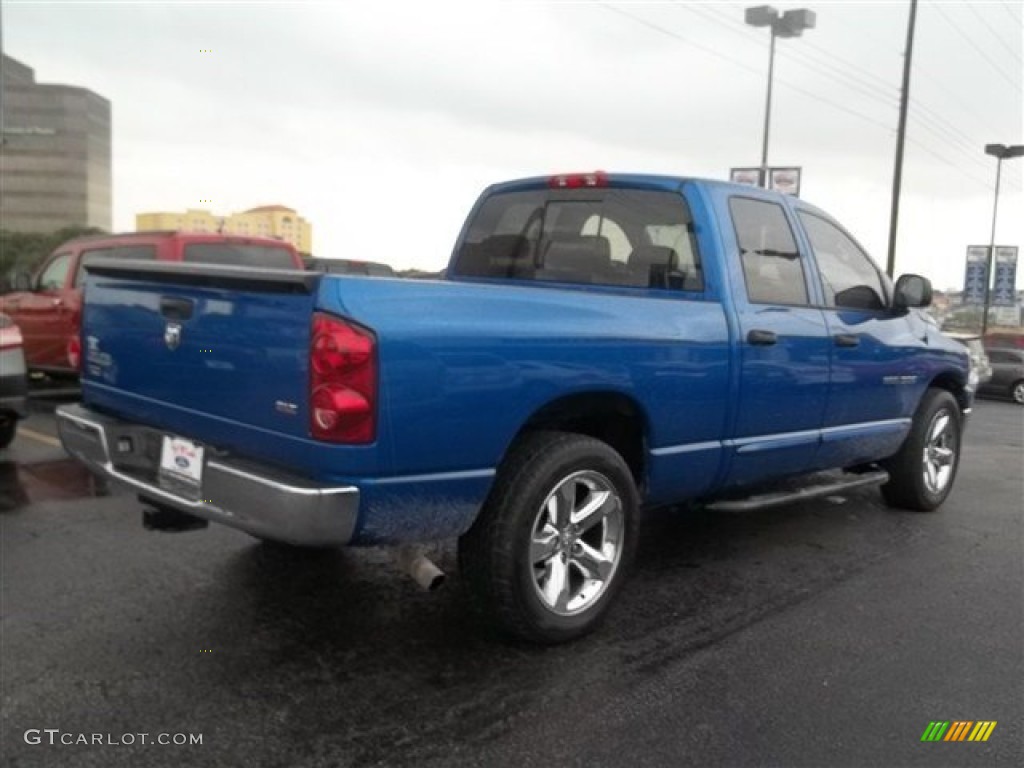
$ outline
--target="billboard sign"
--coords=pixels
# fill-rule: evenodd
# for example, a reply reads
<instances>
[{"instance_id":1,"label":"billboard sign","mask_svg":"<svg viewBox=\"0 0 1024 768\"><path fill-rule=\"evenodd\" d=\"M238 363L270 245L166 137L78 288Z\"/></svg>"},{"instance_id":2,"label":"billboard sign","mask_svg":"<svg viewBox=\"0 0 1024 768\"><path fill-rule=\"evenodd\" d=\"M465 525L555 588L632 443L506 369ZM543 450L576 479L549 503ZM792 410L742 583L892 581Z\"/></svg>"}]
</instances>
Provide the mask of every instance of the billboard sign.
<instances>
[{"instance_id":1,"label":"billboard sign","mask_svg":"<svg viewBox=\"0 0 1024 768\"><path fill-rule=\"evenodd\" d=\"M798 167L772 167L765 169L758 167L739 167L730 169L730 182L759 187L763 187L789 195L799 196L801 175L802 168ZM766 169L768 183L766 186L764 175Z\"/></svg>"},{"instance_id":2,"label":"billboard sign","mask_svg":"<svg viewBox=\"0 0 1024 768\"><path fill-rule=\"evenodd\" d=\"M763 186L762 181L762 169L759 167L748 168L732 168L730 171L730 182L758 187Z\"/></svg>"},{"instance_id":3,"label":"billboard sign","mask_svg":"<svg viewBox=\"0 0 1024 768\"><path fill-rule=\"evenodd\" d=\"M1018 247L998 246L994 250L994 280L991 297L991 304L997 306L1014 306L1016 298L1016 285L1015 287Z\"/></svg>"},{"instance_id":4,"label":"billboard sign","mask_svg":"<svg viewBox=\"0 0 1024 768\"><path fill-rule=\"evenodd\" d=\"M797 197L799 196L801 175L801 168L797 167L783 168L783 167L769 168L769 189Z\"/></svg>"},{"instance_id":5,"label":"billboard sign","mask_svg":"<svg viewBox=\"0 0 1024 768\"><path fill-rule=\"evenodd\" d=\"M984 304L986 287L988 280L987 256L988 246L968 246L967 251L963 298L963 304Z\"/></svg>"}]
</instances>

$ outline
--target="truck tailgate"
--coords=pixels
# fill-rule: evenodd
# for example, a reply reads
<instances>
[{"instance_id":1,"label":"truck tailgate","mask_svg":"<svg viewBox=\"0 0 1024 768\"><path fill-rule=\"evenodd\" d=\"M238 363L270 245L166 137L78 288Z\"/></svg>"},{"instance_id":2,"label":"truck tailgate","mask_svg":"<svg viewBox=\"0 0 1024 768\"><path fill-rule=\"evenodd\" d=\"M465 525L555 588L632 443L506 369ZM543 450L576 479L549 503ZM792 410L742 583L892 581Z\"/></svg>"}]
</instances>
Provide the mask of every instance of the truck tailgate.
<instances>
[{"instance_id":1,"label":"truck tailgate","mask_svg":"<svg viewBox=\"0 0 1024 768\"><path fill-rule=\"evenodd\" d=\"M99 260L88 266L82 328L82 379L84 400L113 401L154 426L176 427L187 413L189 430L201 439L209 437L217 421L217 436L232 434L222 428L230 421L268 433L297 438L309 437L309 341L318 275L309 272L171 263Z\"/></svg>"}]
</instances>

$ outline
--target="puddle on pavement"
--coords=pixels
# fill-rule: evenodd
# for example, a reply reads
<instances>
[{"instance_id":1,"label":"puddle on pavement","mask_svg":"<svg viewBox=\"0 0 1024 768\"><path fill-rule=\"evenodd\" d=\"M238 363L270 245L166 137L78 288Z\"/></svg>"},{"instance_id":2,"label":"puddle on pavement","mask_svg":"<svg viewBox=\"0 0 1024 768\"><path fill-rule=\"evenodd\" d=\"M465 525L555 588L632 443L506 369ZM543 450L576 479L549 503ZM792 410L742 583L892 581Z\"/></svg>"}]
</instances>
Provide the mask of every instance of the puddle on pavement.
<instances>
[{"instance_id":1,"label":"puddle on pavement","mask_svg":"<svg viewBox=\"0 0 1024 768\"><path fill-rule=\"evenodd\" d=\"M25 464L9 461L0 462L0 511L13 511L42 501L65 500L105 496L110 494L108 485L104 480L93 475L74 459L61 459L53 461Z\"/></svg>"}]
</instances>

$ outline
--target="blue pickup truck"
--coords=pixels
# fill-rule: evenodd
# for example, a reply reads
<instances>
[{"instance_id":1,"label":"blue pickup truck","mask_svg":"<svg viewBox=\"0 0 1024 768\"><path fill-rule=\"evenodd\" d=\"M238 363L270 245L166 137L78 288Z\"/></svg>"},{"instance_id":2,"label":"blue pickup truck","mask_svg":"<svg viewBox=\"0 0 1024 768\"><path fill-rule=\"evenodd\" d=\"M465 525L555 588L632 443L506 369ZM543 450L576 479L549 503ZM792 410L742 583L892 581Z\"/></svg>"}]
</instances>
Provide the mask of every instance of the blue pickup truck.
<instances>
[{"instance_id":1,"label":"blue pickup truck","mask_svg":"<svg viewBox=\"0 0 1024 768\"><path fill-rule=\"evenodd\" d=\"M952 489L975 383L965 348L945 337L916 309L931 302L928 280L906 274L894 286L839 223L804 201L751 187L698 179L592 173L512 181L487 188L469 215L442 281L411 281L195 264L99 259L88 266L82 336L82 403L58 409L59 430L65 449L97 472L135 488L153 528L184 528L216 521L261 538L300 546L401 545L459 537L459 569L475 606L503 630L539 642L562 642L588 631L604 616L622 582L633 551L640 509L689 502L746 509L877 482L889 504L922 511L937 508Z\"/></svg>"}]
</instances>

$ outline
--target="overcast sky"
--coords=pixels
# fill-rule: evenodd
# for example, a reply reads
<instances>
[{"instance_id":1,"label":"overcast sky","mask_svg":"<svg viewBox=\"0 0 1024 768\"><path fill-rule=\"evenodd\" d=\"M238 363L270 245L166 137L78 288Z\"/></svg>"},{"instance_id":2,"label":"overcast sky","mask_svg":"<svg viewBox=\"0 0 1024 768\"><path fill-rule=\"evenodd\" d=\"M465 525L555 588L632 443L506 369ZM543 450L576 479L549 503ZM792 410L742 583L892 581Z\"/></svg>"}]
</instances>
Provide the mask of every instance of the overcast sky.
<instances>
[{"instance_id":1,"label":"overcast sky","mask_svg":"<svg viewBox=\"0 0 1024 768\"><path fill-rule=\"evenodd\" d=\"M204 207L223 214L272 202L292 206L312 222L316 256L376 259L400 267L439 268L445 264L464 217L481 188L497 180L554 172L598 169L727 178L730 167L759 163L768 57L768 32L743 25L743 3L511 2L56 3L4 0L3 49L36 70L37 80L85 86L112 101L114 130L114 226L131 231L136 212ZM941 3L924 0L919 5L896 270L926 273L941 288L962 285L965 246L989 242L996 162L982 151L986 143L1024 144L1022 1ZM778 43L769 164L803 166L803 196L843 222L884 267L886 257L899 93L909 0L886 2L815 2L778 8L809 7L817 13L817 29ZM1023 158L1004 163L997 244L1024 245Z\"/></svg>"}]
</instances>

